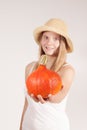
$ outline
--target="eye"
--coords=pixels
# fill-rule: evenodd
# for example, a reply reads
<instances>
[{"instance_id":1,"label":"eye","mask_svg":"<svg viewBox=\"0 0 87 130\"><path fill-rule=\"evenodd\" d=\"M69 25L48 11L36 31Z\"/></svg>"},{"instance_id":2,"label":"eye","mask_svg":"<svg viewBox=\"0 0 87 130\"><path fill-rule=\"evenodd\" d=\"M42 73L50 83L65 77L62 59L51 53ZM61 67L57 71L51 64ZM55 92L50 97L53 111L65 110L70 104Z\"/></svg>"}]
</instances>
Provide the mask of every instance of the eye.
<instances>
[{"instance_id":1,"label":"eye","mask_svg":"<svg viewBox=\"0 0 87 130\"><path fill-rule=\"evenodd\" d=\"M48 40L48 36L44 35L43 34L43 39L46 40Z\"/></svg>"},{"instance_id":2,"label":"eye","mask_svg":"<svg viewBox=\"0 0 87 130\"><path fill-rule=\"evenodd\" d=\"M54 37L55 42L56 41L60 39L58 37Z\"/></svg>"},{"instance_id":3,"label":"eye","mask_svg":"<svg viewBox=\"0 0 87 130\"><path fill-rule=\"evenodd\" d=\"M45 36L46 41L48 38L48 36Z\"/></svg>"}]
</instances>

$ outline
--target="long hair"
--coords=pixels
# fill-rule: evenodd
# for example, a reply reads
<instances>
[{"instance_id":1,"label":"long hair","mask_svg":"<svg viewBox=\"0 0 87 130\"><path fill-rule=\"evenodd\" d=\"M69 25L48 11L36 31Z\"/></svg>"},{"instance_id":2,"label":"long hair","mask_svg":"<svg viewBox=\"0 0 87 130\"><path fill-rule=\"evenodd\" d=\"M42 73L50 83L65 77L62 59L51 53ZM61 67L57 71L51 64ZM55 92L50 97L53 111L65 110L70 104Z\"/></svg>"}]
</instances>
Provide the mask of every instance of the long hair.
<instances>
[{"instance_id":1,"label":"long hair","mask_svg":"<svg viewBox=\"0 0 87 130\"><path fill-rule=\"evenodd\" d=\"M66 61L67 47L67 43L65 38L61 36L60 37L60 46L59 46L56 60L50 69L56 72L58 72L62 66L65 62ZM39 57L44 54L45 54L40 44L39 46ZM40 38L41 38L41 37L40 36Z\"/></svg>"},{"instance_id":2,"label":"long hair","mask_svg":"<svg viewBox=\"0 0 87 130\"><path fill-rule=\"evenodd\" d=\"M66 56L67 52L66 47L65 39L61 37L60 45L58 49L57 58L54 64L51 69L57 72L58 71L59 71L62 66L66 61Z\"/></svg>"}]
</instances>

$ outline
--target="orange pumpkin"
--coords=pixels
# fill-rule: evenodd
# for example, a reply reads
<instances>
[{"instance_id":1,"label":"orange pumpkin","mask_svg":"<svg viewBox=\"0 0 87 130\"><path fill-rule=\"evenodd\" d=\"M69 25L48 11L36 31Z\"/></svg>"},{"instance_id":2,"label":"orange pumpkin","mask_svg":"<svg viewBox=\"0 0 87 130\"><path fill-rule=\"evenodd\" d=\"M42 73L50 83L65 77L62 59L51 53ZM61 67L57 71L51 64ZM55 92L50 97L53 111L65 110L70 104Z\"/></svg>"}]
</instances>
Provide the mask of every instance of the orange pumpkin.
<instances>
[{"instance_id":1,"label":"orange pumpkin","mask_svg":"<svg viewBox=\"0 0 87 130\"><path fill-rule=\"evenodd\" d=\"M28 93L30 94L34 94L34 96L40 95L44 98L47 98L48 94L53 94L51 95L57 94L60 90L62 86L62 83L61 78L58 74L58 73L55 72L48 69L47 69L45 65L47 60L46 55L42 57L39 65L37 69L29 75L26 81L26 85Z\"/></svg>"}]
</instances>

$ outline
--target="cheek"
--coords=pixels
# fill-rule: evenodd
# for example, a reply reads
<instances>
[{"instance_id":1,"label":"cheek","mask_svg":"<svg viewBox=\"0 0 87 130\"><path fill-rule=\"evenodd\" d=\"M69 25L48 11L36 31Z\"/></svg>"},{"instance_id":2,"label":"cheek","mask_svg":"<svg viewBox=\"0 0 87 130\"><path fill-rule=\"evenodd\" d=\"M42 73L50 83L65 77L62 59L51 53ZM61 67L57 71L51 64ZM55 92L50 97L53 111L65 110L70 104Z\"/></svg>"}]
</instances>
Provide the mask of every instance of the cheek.
<instances>
[{"instance_id":1,"label":"cheek","mask_svg":"<svg viewBox=\"0 0 87 130\"><path fill-rule=\"evenodd\" d=\"M41 46L44 46L45 44L46 43L42 41L40 42Z\"/></svg>"},{"instance_id":2,"label":"cheek","mask_svg":"<svg viewBox=\"0 0 87 130\"><path fill-rule=\"evenodd\" d=\"M57 48L61 45L60 44L58 41L55 45L56 49Z\"/></svg>"}]
</instances>

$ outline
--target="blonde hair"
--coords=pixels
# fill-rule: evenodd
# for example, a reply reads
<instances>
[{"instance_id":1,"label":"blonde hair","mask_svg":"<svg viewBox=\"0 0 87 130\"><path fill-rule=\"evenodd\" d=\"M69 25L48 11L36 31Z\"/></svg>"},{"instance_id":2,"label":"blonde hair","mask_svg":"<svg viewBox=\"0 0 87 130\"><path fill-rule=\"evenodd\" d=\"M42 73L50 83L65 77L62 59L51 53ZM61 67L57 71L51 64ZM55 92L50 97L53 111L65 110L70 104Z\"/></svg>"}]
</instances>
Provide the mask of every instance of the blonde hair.
<instances>
[{"instance_id":1,"label":"blonde hair","mask_svg":"<svg viewBox=\"0 0 87 130\"><path fill-rule=\"evenodd\" d=\"M60 45L58 49L57 57L55 62L50 69L56 72L60 71L59 70L65 62L66 60L67 49L68 49L67 43L65 38L61 36L60 37ZM39 57L44 54L45 54L40 44L39 46ZM40 38L41 38L42 35L40 35ZM40 39L39 39L39 40L40 40Z\"/></svg>"},{"instance_id":2,"label":"blonde hair","mask_svg":"<svg viewBox=\"0 0 87 130\"><path fill-rule=\"evenodd\" d=\"M65 62L66 60L66 56L67 52L66 47L66 42L65 44L64 39L61 38L60 45L58 51L57 58L52 68L52 70L57 71L55 72L59 71L59 70Z\"/></svg>"}]
</instances>

